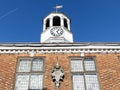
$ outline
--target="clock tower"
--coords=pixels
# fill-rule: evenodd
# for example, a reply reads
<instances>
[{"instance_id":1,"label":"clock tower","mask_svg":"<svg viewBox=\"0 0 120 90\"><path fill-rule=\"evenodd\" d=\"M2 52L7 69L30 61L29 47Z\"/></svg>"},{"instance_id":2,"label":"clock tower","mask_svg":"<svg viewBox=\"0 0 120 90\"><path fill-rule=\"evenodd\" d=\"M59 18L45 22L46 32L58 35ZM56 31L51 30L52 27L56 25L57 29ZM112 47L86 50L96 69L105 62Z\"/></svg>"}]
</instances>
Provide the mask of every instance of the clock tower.
<instances>
[{"instance_id":1,"label":"clock tower","mask_svg":"<svg viewBox=\"0 0 120 90\"><path fill-rule=\"evenodd\" d=\"M72 43L73 41L73 36L70 30L70 20L65 14L58 12L54 12L52 13L51 13L43 19L43 32L41 34L41 43Z\"/></svg>"}]
</instances>

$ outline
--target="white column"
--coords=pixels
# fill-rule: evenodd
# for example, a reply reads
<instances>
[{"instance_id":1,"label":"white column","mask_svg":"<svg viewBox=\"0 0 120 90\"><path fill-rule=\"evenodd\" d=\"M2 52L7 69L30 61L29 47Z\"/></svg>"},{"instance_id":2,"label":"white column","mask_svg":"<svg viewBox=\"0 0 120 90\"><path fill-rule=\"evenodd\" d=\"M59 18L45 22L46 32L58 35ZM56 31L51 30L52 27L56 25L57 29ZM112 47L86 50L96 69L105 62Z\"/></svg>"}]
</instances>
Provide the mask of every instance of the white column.
<instances>
[{"instance_id":1,"label":"white column","mask_svg":"<svg viewBox=\"0 0 120 90\"><path fill-rule=\"evenodd\" d=\"M64 18L60 17L61 22L61 26L64 27Z\"/></svg>"},{"instance_id":2,"label":"white column","mask_svg":"<svg viewBox=\"0 0 120 90\"><path fill-rule=\"evenodd\" d=\"M51 17L50 20L50 27L54 26L53 25L53 17Z\"/></svg>"},{"instance_id":3,"label":"white column","mask_svg":"<svg viewBox=\"0 0 120 90\"><path fill-rule=\"evenodd\" d=\"M46 22L44 19L43 24L43 32L45 30Z\"/></svg>"},{"instance_id":4,"label":"white column","mask_svg":"<svg viewBox=\"0 0 120 90\"><path fill-rule=\"evenodd\" d=\"M68 28L69 32L70 30L70 20L67 20Z\"/></svg>"}]
</instances>

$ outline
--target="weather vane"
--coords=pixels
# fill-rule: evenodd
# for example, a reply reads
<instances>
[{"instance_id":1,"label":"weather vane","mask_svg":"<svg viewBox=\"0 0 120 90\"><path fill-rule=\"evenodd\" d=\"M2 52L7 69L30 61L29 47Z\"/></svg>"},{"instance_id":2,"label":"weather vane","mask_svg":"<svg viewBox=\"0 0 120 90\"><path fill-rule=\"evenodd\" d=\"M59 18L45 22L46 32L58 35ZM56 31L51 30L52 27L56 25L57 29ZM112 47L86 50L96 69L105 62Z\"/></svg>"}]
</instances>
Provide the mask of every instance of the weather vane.
<instances>
[{"instance_id":1,"label":"weather vane","mask_svg":"<svg viewBox=\"0 0 120 90\"><path fill-rule=\"evenodd\" d=\"M57 13L59 11L57 10L63 8L63 6L61 5L57 5L54 7L56 10Z\"/></svg>"}]
</instances>

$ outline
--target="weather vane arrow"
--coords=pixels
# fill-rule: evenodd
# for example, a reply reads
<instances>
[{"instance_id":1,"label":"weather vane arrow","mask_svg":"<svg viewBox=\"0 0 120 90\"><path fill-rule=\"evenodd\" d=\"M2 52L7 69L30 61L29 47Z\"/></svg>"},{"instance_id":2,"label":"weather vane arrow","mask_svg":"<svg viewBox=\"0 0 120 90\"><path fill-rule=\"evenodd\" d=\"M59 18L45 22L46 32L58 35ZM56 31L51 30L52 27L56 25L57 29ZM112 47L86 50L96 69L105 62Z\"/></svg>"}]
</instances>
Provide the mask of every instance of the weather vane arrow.
<instances>
[{"instance_id":1,"label":"weather vane arrow","mask_svg":"<svg viewBox=\"0 0 120 90\"><path fill-rule=\"evenodd\" d=\"M54 7L56 10L57 13L59 11L57 10L63 8L63 6L61 5L57 5Z\"/></svg>"}]
</instances>

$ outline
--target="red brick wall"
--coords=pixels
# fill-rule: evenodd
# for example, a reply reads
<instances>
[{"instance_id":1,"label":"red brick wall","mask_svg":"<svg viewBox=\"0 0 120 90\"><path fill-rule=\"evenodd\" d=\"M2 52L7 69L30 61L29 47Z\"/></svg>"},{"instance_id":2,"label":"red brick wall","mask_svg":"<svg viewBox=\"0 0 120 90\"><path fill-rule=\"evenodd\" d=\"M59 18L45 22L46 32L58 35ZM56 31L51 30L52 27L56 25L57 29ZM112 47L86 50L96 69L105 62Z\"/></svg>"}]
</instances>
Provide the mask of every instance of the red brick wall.
<instances>
[{"instance_id":1,"label":"red brick wall","mask_svg":"<svg viewBox=\"0 0 120 90\"><path fill-rule=\"evenodd\" d=\"M16 60L17 62L16 58L18 58L14 55L0 55L0 90L13 90L14 80L15 71L16 67Z\"/></svg>"},{"instance_id":2,"label":"red brick wall","mask_svg":"<svg viewBox=\"0 0 120 90\"><path fill-rule=\"evenodd\" d=\"M100 78L100 82L102 90L120 90L120 60L118 58L119 55L111 54L99 54L101 55L96 55L97 61L98 70Z\"/></svg>"},{"instance_id":3,"label":"red brick wall","mask_svg":"<svg viewBox=\"0 0 120 90\"><path fill-rule=\"evenodd\" d=\"M101 90L120 90L120 60L118 58L120 55L120 54L87 54L84 56L94 56L96 57L96 61L98 72L99 79L100 83ZM58 56L59 64L63 67L65 75L64 82L62 82L59 90L72 90L72 84L71 79L70 66L69 57L78 57L81 55L79 54L37 54L34 56L40 56L45 57L45 63L44 61L45 66L44 86L48 90L54 90L55 86L55 85L52 81L50 73L52 68L56 65L57 60L56 60ZM14 88L15 78L15 74L17 63L18 58L21 57L26 57L30 56L26 54L1 54L0 57L0 90L13 90Z\"/></svg>"}]
</instances>

